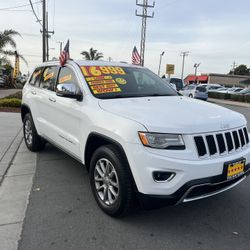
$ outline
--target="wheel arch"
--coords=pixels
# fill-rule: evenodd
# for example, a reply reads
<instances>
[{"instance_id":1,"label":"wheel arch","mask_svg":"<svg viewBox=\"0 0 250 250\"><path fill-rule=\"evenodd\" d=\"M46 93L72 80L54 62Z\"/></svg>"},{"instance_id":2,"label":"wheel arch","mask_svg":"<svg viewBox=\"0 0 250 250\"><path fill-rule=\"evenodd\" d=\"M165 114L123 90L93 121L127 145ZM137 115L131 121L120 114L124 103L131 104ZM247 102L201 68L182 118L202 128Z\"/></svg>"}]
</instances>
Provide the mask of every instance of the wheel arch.
<instances>
[{"instance_id":1,"label":"wheel arch","mask_svg":"<svg viewBox=\"0 0 250 250\"><path fill-rule=\"evenodd\" d=\"M84 162L87 169L89 172L90 160L91 162L91 157L97 148L98 148L105 145L112 145L114 146L119 150L127 164L129 173L130 174L133 181L134 186L137 191L137 188L127 157L124 149L120 143L113 139L107 136L95 132L91 132L93 133L90 133L87 139L84 155Z\"/></svg>"},{"instance_id":2,"label":"wheel arch","mask_svg":"<svg viewBox=\"0 0 250 250\"><path fill-rule=\"evenodd\" d=\"M28 105L24 104L22 104L21 107L21 116L22 122L24 118L27 113L30 113L32 115L31 111Z\"/></svg>"}]
</instances>

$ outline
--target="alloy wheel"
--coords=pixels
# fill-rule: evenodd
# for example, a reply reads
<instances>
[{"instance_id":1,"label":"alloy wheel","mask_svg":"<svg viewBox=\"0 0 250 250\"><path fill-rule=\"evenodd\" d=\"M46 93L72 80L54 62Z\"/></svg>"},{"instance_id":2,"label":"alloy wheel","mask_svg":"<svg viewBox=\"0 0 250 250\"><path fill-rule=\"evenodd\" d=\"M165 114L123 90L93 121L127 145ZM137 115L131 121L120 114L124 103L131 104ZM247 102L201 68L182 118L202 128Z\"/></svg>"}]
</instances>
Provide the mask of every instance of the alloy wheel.
<instances>
[{"instance_id":1,"label":"alloy wheel","mask_svg":"<svg viewBox=\"0 0 250 250\"><path fill-rule=\"evenodd\" d=\"M115 169L113 165L108 159L104 158L97 160L94 171L94 175L95 187L99 198L104 204L109 206L114 204L118 198L119 194L119 182L117 174Z\"/></svg>"}]
</instances>

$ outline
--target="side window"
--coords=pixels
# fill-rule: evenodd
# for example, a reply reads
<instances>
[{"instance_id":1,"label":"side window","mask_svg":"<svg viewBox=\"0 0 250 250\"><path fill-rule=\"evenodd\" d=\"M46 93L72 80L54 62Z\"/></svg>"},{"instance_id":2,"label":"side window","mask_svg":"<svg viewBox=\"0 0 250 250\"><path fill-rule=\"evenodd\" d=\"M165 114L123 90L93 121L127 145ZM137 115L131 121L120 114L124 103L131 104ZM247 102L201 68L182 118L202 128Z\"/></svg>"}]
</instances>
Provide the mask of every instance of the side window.
<instances>
[{"instance_id":1,"label":"side window","mask_svg":"<svg viewBox=\"0 0 250 250\"><path fill-rule=\"evenodd\" d=\"M30 85L37 85L39 84L40 76L41 78L42 68L39 68L35 69L35 70L32 75L29 82Z\"/></svg>"},{"instance_id":2,"label":"side window","mask_svg":"<svg viewBox=\"0 0 250 250\"><path fill-rule=\"evenodd\" d=\"M56 78L57 80L58 67L54 66L48 66L50 67L46 67L43 72L42 75L40 82L40 88L47 89L53 91L55 90Z\"/></svg>"},{"instance_id":3,"label":"side window","mask_svg":"<svg viewBox=\"0 0 250 250\"><path fill-rule=\"evenodd\" d=\"M77 81L74 71L67 67L63 67L60 69L57 85L60 84L75 83L73 84L77 85Z\"/></svg>"}]
</instances>

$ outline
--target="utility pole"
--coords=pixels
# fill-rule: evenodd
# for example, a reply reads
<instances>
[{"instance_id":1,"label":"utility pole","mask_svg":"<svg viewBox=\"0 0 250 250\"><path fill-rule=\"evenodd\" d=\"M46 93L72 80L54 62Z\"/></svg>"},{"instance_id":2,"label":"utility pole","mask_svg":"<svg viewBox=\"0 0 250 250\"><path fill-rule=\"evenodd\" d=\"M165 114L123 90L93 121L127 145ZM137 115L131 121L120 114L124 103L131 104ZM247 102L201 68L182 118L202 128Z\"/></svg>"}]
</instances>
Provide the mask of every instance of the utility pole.
<instances>
[{"instance_id":1,"label":"utility pole","mask_svg":"<svg viewBox=\"0 0 250 250\"><path fill-rule=\"evenodd\" d=\"M136 5L141 7L143 8L142 13L143 14L138 14L137 10L136 9L135 15L141 17L142 17L142 21L141 36L140 52L141 62L141 66L144 66L144 57L145 49L146 31L146 26L147 18L152 18L154 17L154 13L153 11L152 15L148 15L148 8L154 8L155 4L155 2L154 1L152 5L148 4L148 0L142 0L143 2L141 3L140 4L138 0L136 0Z\"/></svg>"},{"instance_id":2,"label":"utility pole","mask_svg":"<svg viewBox=\"0 0 250 250\"><path fill-rule=\"evenodd\" d=\"M181 78L183 81L184 67L185 61L185 57L189 55L187 54L191 53L188 51L184 51L186 52L181 52L180 56L184 57L183 58L182 65L182 71Z\"/></svg>"},{"instance_id":3,"label":"utility pole","mask_svg":"<svg viewBox=\"0 0 250 250\"><path fill-rule=\"evenodd\" d=\"M44 63L46 60L46 0L42 0L43 15L42 26L42 59Z\"/></svg>"},{"instance_id":4,"label":"utility pole","mask_svg":"<svg viewBox=\"0 0 250 250\"><path fill-rule=\"evenodd\" d=\"M49 36L48 31L48 13L46 10L46 61L50 60L49 59L49 44L48 40Z\"/></svg>"},{"instance_id":5,"label":"utility pole","mask_svg":"<svg viewBox=\"0 0 250 250\"><path fill-rule=\"evenodd\" d=\"M161 63L162 59L163 56L165 52L163 51L160 55L159 67L158 72L158 76L160 76Z\"/></svg>"}]
</instances>

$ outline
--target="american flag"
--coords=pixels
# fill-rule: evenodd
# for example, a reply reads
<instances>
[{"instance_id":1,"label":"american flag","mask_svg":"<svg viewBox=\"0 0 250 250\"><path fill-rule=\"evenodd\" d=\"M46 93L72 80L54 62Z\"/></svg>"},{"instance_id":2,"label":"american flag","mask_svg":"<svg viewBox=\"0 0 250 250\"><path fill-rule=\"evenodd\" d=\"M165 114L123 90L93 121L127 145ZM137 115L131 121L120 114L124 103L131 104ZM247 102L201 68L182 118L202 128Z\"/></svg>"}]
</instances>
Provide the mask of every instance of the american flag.
<instances>
[{"instance_id":1,"label":"american flag","mask_svg":"<svg viewBox=\"0 0 250 250\"><path fill-rule=\"evenodd\" d=\"M132 64L139 65L140 65L141 61L141 58L137 50L136 46L134 46L132 53Z\"/></svg>"},{"instance_id":2,"label":"american flag","mask_svg":"<svg viewBox=\"0 0 250 250\"><path fill-rule=\"evenodd\" d=\"M59 60L62 67L70 57L69 52L69 40L68 40L63 50L60 55Z\"/></svg>"}]
</instances>

